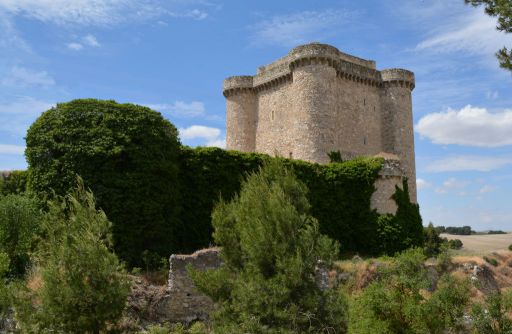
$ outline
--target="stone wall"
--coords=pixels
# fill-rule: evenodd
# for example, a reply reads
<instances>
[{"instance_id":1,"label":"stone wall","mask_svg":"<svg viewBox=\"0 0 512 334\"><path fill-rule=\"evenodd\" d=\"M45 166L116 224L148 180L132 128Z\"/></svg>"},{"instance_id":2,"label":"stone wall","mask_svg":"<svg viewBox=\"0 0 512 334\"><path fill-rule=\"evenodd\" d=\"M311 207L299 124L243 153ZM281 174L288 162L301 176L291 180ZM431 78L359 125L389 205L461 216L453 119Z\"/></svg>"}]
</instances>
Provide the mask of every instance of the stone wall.
<instances>
[{"instance_id":1,"label":"stone wall","mask_svg":"<svg viewBox=\"0 0 512 334\"><path fill-rule=\"evenodd\" d=\"M388 187L377 192L376 198L401 182L397 177L408 177L411 201L416 201L415 168L411 91L414 87L414 74L408 70L395 69L376 71L375 62L348 55L329 45L314 43L295 48L284 57L268 65L260 67L255 76L231 77L224 81L224 94L227 100L227 148L249 152L259 152L318 163L328 163L328 152L340 150L343 160L359 156L371 156L383 152L394 154L400 160L402 175L382 175L376 187ZM390 206L378 204L377 209L386 208L387 213Z\"/></svg>"},{"instance_id":2,"label":"stone wall","mask_svg":"<svg viewBox=\"0 0 512 334\"><path fill-rule=\"evenodd\" d=\"M199 319L206 319L213 305L211 299L204 295L198 292L194 284L188 275L186 267L190 266L195 269L204 271L210 269L215 269L221 266L221 260L219 255L220 249L216 248L211 248L198 251L190 255L172 255L170 258L170 267L168 285L169 293L170 297L168 301L167 309L173 316L173 321L182 322L190 322Z\"/></svg>"}]
</instances>

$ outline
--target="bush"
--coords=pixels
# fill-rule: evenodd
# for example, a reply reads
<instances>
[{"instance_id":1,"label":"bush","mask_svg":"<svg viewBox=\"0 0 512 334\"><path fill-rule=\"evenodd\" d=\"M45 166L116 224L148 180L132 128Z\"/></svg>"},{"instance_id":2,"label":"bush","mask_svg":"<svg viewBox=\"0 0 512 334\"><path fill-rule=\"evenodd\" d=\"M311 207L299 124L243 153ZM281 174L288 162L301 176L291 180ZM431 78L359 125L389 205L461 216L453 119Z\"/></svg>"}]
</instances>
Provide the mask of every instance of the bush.
<instances>
[{"instance_id":1,"label":"bush","mask_svg":"<svg viewBox=\"0 0 512 334\"><path fill-rule=\"evenodd\" d=\"M281 162L275 160L263 166L258 173L251 174L243 184L240 194L229 203L222 201L217 205L213 213L214 236L215 242L223 247L221 255L225 265L219 269L202 272L190 270L194 281L200 290L212 298L219 307L213 317L215 333L310 333L334 330L338 333L346 333L346 306L342 295L332 290L322 291L315 282L315 268L321 260L327 267L337 254L337 244L327 237L320 234L318 222L309 214L310 206L306 197L307 189Z\"/></svg>"},{"instance_id":2,"label":"bush","mask_svg":"<svg viewBox=\"0 0 512 334\"><path fill-rule=\"evenodd\" d=\"M81 176L97 197L98 204L113 222L113 234L116 251L123 259L134 265L140 265L141 252L148 250L166 257L173 252L180 249L180 240L176 234L180 224L178 217L179 206L178 169L177 165L179 144L176 128L158 113L148 108L131 104L119 104L113 101L102 101L91 99L83 99L60 104L42 114L28 130L26 156L29 166L29 188L40 197L56 195L64 195L74 187L77 174Z\"/></svg>"},{"instance_id":3,"label":"bush","mask_svg":"<svg viewBox=\"0 0 512 334\"><path fill-rule=\"evenodd\" d=\"M8 256L10 264L9 272L9 276L20 277L25 273L25 270L29 263L29 253L33 247L35 237L38 231L41 217L37 202L30 198L19 195L8 195L0 198L0 252L4 253Z\"/></svg>"},{"instance_id":4,"label":"bush","mask_svg":"<svg viewBox=\"0 0 512 334\"><path fill-rule=\"evenodd\" d=\"M354 334L379 333L442 333L448 330L457 330L464 313L465 308L469 301L470 286L468 282L459 280L447 275L442 276L436 289L429 298L422 292L431 286L424 263L425 257L422 250L418 248L405 251L390 260L391 264L381 267L377 280L373 282L359 295L355 296L351 303L349 332Z\"/></svg>"},{"instance_id":5,"label":"bush","mask_svg":"<svg viewBox=\"0 0 512 334\"><path fill-rule=\"evenodd\" d=\"M432 223L429 223L428 227L424 228L424 238L425 242L424 247L424 252L427 257L432 257L438 255L441 251L441 247L443 243L443 239L439 235L438 231L434 227Z\"/></svg>"},{"instance_id":6,"label":"bush","mask_svg":"<svg viewBox=\"0 0 512 334\"><path fill-rule=\"evenodd\" d=\"M13 171L3 178L0 175L0 195L18 194L22 194L26 192L27 187L27 183L28 173L25 171Z\"/></svg>"},{"instance_id":7,"label":"bush","mask_svg":"<svg viewBox=\"0 0 512 334\"><path fill-rule=\"evenodd\" d=\"M512 244L508 246L509 251L512 251Z\"/></svg>"},{"instance_id":8,"label":"bush","mask_svg":"<svg viewBox=\"0 0 512 334\"><path fill-rule=\"evenodd\" d=\"M6 274L9 270L9 257L4 253L0 252L0 320L8 309L10 305L9 299L9 293L6 284L5 278Z\"/></svg>"},{"instance_id":9,"label":"bush","mask_svg":"<svg viewBox=\"0 0 512 334\"><path fill-rule=\"evenodd\" d=\"M462 248L463 246L463 244L461 240L457 239L453 239L448 241L448 247L451 249L458 250Z\"/></svg>"},{"instance_id":10,"label":"bush","mask_svg":"<svg viewBox=\"0 0 512 334\"><path fill-rule=\"evenodd\" d=\"M498 266L498 261L496 259L487 257L488 256L484 256L483 259L488 263L494 266Z\"/></svg>"},{"instance_id":11,"label":"bush","mask_svg":"<svg viewBox=\"0 0 512 334\"><path fill-rule=\"evenodd\" d=\"M503 294L492 294L486 297L485 303L477 303L472 306L472 315L475 333L484 334L512 333L512 320L509 314L512 310L512 289Z\"/></svg>"},{"instance_id":12,"label":"bush","mask_svg":"<svg viewBox=\"0 0 512 334\"><path fill-rule=\"evenodd\" d=\"M41 285L38 289L20 291L18 298L17 316L23 331L30 332L85 333L99 333L119 319L124 308L129 288L128 280L115 254L111 252L111 225L102 210L97 211L92 193L85 190L80 180L75 192L69 195L63 200L50 203L49 211L44 221L44 232L46 237L39 254Z\"/></svg>"}]
</instances>

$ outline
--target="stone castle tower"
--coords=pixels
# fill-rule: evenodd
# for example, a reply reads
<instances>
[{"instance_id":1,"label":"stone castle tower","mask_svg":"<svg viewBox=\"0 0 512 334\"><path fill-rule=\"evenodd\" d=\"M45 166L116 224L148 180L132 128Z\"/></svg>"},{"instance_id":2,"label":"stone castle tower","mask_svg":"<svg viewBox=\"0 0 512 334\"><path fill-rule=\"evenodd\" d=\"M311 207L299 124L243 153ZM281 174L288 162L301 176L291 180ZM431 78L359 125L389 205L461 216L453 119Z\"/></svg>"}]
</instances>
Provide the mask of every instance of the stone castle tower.
<instances>
[{"instance_id":1,"label":"stone castle tower","mask_svg":"<svg viewBox=\"0 0 512 334\"><path fill-rule=\"evenodd\" d=\"M235 76L225 79L223 92L227 102L227 149L249 152L259 152L319 163L329 163L328 152L340 151L344 160L359 156L383 155L398 160L402 175L408 178L411 200L416 201L416 182L411 93L415 85L414 74L408 70L396 69L377 70L375 62L358 58L341 52L337 48L325 44L313 43L294 48L286 56L258 69L256 76Z\"/></svg>"}]
</instances>

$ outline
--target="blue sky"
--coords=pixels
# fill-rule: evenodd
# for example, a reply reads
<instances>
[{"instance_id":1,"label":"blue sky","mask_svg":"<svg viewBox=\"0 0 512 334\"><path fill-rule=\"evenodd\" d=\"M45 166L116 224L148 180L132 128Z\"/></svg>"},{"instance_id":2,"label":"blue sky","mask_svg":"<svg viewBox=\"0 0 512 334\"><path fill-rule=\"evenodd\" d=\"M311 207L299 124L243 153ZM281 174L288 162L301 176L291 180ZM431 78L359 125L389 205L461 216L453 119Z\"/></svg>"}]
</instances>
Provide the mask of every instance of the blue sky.
<instances>
[{"instance_id":1,"label":"blue sky","mask_svg":"<svg viewBox=\"0 0 512 334\"><path fill-rule=\"evenodd\" d=\"M464 6L463 0L315 1L129 0L0 0L0 170L27 168L23 154L26 129L42 112L56 103L78 98L92 97L147 105L159 111L179 128L183 143L191 145L223 145L225 136L225 103L221 88L223 79L229 75L254 74L257 67L284 55L294 46L313 41L329 43L348 53L364 58L376 60L379 69L398 67L415 71L417 84L413 96L417 170L420 206L425 223L432 221L437 225L470 225L477 229L497 229L512 230L512 207L510 200L512 185L512 75L499 68L493 52L505 45L512 46L512 36L495 31L496 20L486 16L482 10Z\"/></svg>"}]
</instances>

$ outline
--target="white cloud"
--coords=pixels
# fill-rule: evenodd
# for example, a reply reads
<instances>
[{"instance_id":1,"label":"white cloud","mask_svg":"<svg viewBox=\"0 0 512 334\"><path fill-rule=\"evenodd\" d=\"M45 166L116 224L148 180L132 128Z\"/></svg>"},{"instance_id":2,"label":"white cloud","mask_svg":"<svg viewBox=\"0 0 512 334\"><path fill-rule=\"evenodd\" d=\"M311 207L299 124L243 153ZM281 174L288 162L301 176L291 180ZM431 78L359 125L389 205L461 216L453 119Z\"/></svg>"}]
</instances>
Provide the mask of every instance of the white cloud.
<instances>
[{"instance_id":1,"label":"white cloud","mask_svg":"<svg viewBox=\"0 0 512 334\"><path fill-rule=\"evenodd\" d=\"M89 46L94 47L99 47L101 46L96 37L90 34L87 35L82 38L83 42Z\"/></svg>"},{"instance_id":2,"label":"white cloud","mask_svg":"<svg viewBox=\"0 0 512 334\"><path fill-rule=\"evenodd\" d=\"M499 169L512 164L512 157L508 157L498 156L494 157L490 156L452 156L440 160L434 161L426 166L426 170L432 172L449 172L472 171L487 172Z\"/></svg>"},{"instance_id":3,"label":"white cloud","mask_svg":"<svg viewBox=\"0 0 512 334\"><path fill-rule=\"evenodd\" d=\"M220 138L221 130L217 128L210 127L198 125L193 125L187 128L179 128L180 137L183 139L201 139L206 140L205 146L212 146L224 148L225 146L225 138Z\"/></svg>"},{"instance_id":4,"label":"white cloud","mask_svg":"<svg viewBox=\"0 0 512 334\"><path fill-rule=\"evenodd\" d=\"M45 71L35 71L22 67L14 66L11 70L1 82L4 86L23 87L30 87L34 86L45 87L53 86L55 83L54 79Z\"/></svg>"},{"instance_id":5,"label":"white cloud","mask_svg":"<svg viewBox=\"0 0 512 334\"><path fill-rule=\"evenodd\" d=\"M74 42L72 43L67 44L67 47L72 50L78 51L83 49L83 45L79 43Z\"/></svg>"},{"instance_id":6,"label":"white cloud","mask_svg":"<svg viewBox=\"0 0 512 334\"><path fill-rule=\"evenodd\" d=\"M182 101L177 101L170 104L145 104L150 108L159 111L159 112L169 114L173 116L184 117L194 117L205 116L205 107L203 102L193 101L189 103Z\"/></svg>"},{"instance_id":7,"label":"white cloud","mask_svg":"<svg viewBox=\"0 0 512 334\"><path fill-rule=\"evenodd\" d=\"M44 22L60 25L108 26L124 22L130 22L136 20L146 20L163 16L191 18L199 20L204 18L209 14L199 9L186 9L175 11L176 3L162 0L0 0L0 10L13 15L19 15Z\"/></svg>"},{"instance_id":8,"label":"white cloud","mask_svg":"<svg viewBox=\"0 0 512 334\"><path fill-rule=\"evenodd\" d=\"M512 110L506 110L496 113L490 113L484 108L478 108L469 105L459 110L448 109L446 112L432 113L427 115L420 119L414 128L420 135L429 138L434 144L454 144L481 147L498 147L512 144Z\"/></svg>"},{"instance_id":9,"label":"white cloud","mask_svg":"<svg viewBox=\"0 0 512 334\"><path fill-rule=\"evenodd\" d=\"M72 42L67 44L67 47L72 50L78 51L84 49L86 46L91 47L100 47L101 45L95 36L91 34L88 34L80 39L80 41L76 42Z\"/></svg>"},{"instance_id":10,"label":"white cloud","mask_svg":"<svg viewBox=\"0 0 512 334\"><path fill-rule=\"evenodd\" d=\"M23 155L24 153L25 147L23 146L14 145L0 144L0 154L19 155Z\"/></svg>"},{"instance_id":11,"label":"white cloud","mask_svg":"<svg viewBox=\"0 0 512 334\"><path fill-rule=\"evenodd\" d=\"M460 189L465 187L470 183L467 181L459 180L455 178L449 178L443 183L443 187L449 189Z\"/></svg>"},{"instance_id":12,"label":"white cloud","mask_svg":"<svg viewBox=\"0 0 512 334\"><path fill-rule=\"evenodd\" d=\"M208 141L206 144L206 146L210 147L214 147L225 148L226 146L226 141L224 137L223 139L219 139L211 141Z\"/></svg>"},{"instance_id":13,"label":"white cloud","mask_svg":"<svg viewBox=\"0 0 512 334\"><path fill-rule=\"evenodd\" d=\"M219 137L221 133L221 129L210 127L197 125L193 125L187 128L183 128L179 129L180 136L184 139L194 139L198 138L210 140L215 140Z\"/></svg>"},{"instance_id":14,"label":"white cloud","mask_svg":"<svg viewBox=\"0 0 512 334\"><path fill-rule=\"evenodd\" d=\"M431 185L432 184L423 179L419 178L417 178L416 181L417 189L419 190L429 188Z\"/></svg>"},{"instance_id":15,"label":"white cloud","mask_svg":"<svg viewBox=\"0 0 512 334\"><path fill-rule=\"evenodd\" d=\"M43 112L51 108L54 104L28 97L21 97L14 101L0 105L0 135L2 132L13 134L17 136L23 136L26 132L28 128L37 117Z\"/></svg>"},{"instance_id":16,"label":"white cloud","mask_svg":"<svg viewBox=\"0 0 512 334\"><path fill-rule=\"evenodd\" d=\"M461 15L457 18L450 20L450 23L439 26L432 32L432 36L420 42L416 47L417 51L430 50L436 52L464 52L474 54L493 56L496 51L506 45L512 44L512 36L496 30L496 19L487 15L481 9L474 9L470 15Z\"/></svg>"},{"instance_id":17,"label":"white cloud","mask_svg":"<svg viewBox=\"0 0 512 334\"><path fill-rule=\"evenodd\" d=\"M274 16L267 20L262 21L250 27L253 31L252 40L252 44L257 45L276 45L289 47L315 40L320 40L326 37L332 31L334 27L348 22L351 16L356 14L338 10L326 10L324 11L307 11L286 15Z\"/></svg>"},{"instance_id":18,"label":"white cloud","mask_svg":"<svg viewBox=\"0 0 512 334\"><path fill-rule=\"evenodd\" d=\"M485 193L489 193L497 189L495 188L497 187L490 185L484 185L484 186L480 188L479 193L483 194Z\"/></svg>"}]
</instances>

